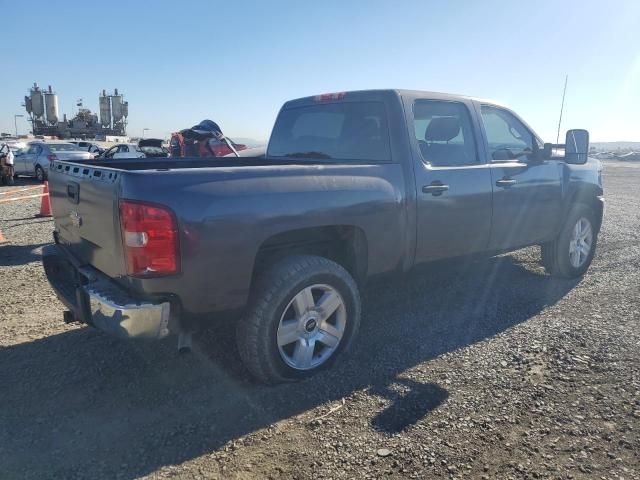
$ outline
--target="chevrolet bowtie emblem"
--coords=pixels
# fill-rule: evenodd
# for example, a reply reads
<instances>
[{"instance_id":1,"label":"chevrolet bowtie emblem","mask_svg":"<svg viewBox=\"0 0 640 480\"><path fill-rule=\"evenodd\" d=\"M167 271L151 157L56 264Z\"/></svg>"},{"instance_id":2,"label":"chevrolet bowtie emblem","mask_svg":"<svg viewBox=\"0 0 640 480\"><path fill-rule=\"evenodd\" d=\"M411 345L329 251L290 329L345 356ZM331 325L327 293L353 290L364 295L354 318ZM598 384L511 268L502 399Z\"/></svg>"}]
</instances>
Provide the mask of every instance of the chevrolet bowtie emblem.
<instances>
[{"instance_id":1,"label":"chevrolet bowtie emblem","mask_svg":"<svg viewBox=\"0 0 640 480\"><path fill-rule=\"evenodd\" d=\"M69 215L70 218L73 225L78 228L82 225L82 218L76 211L72 211Z\"/></svg>"}]
</instances>

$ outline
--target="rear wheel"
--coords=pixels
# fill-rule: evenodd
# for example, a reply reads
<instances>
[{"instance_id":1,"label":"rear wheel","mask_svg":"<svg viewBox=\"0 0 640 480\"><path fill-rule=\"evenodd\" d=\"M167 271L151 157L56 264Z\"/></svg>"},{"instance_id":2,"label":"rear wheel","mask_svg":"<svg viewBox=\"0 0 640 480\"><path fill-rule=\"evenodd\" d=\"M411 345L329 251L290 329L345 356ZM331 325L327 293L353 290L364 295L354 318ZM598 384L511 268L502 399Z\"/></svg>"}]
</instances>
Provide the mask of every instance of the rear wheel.
<instances>
[{"instance_id":1,"label":"rear wheel","mask_svg":"<svg viewBox=\"0 0 640 480\"><path fill-rule=\"evenodd\" d=\"M243 362L254 377L265 383L274 383L305 378L330 365L349 347L358 329L360 318L360 300L358 290L354 280L344 268L328 259L316 256L296 255L285 259L268 269L256 279L247 313L237 326L237 342Z\"/></svg>"},{"instance_id":2,"label":"rear wheel","mask_svg":"<svg viewBox=\"0 0 640 480\"><path fill-rule=\"evenodd\" d=\"M596 228L597 222L596 217L591 209L585 205L576 205L568 215L567 221L557 238L553 241L542 245L542 262L547 272L555 276L570 278L581 276L588 270L595 253L598 232Z\"/></svg>"},{"instance_id":3,"label":"rear wheel","mask_svg":"<svg viewBox=\"0 0 640 480\"><path fill-rule=\"evenodd\" d=\"M46 179L46 175L43 169L40 165L37 165L35 169L35 175L37 180L41 182L44 182Z\"/></svg>"}]
</instances>

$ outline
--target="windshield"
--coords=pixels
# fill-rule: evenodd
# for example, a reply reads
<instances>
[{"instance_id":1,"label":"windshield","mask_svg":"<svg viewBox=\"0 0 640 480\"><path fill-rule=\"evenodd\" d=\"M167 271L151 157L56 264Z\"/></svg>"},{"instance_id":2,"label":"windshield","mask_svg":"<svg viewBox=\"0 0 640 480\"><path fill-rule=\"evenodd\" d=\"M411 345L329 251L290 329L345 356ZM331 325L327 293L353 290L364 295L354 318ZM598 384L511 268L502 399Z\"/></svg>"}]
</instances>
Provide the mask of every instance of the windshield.
<instances>
[{"instance_id":1,"label":"windshield","mask_svg":"<svg viewBox=\"0 0 640 480\"><path fill-rule=\"evenodd\" d=\"M77 145L69 143L65 143L63 144L48 144L49 149L53 152L74 151L85 151L77 146Z\"/></svg>"},{"instance_id":2,"label":"windshield","mask_svg":"<svg viewBox=\"0 0 640 480\"><path fill-rule=\"evenodd\" d=\"M380 102L346 102L342 103L321 104L288 109L281 112L275 124L268 150L268 156L304 159L331 159L351 161L364 161L383 162L391 160L387 120L384 104Z\"/></svg>"}]
</instances>

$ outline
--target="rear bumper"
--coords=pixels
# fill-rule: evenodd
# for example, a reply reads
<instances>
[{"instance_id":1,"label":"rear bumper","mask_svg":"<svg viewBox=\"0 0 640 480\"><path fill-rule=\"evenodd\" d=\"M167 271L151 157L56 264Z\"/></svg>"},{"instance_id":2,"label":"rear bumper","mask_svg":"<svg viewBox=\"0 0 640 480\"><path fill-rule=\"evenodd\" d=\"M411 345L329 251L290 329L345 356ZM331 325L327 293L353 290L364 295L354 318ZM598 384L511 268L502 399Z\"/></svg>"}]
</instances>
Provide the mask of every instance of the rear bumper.
<instances>
[{"instance_id":1,"label":"rear bumper","mask_svg":"<svg viewBox=\"0 0 640 480\"><path fill-rule=\"evenodd\" d=\"M56 244L43 248L43 263L48 280L60 300L72 313L76 320L86 323L116 337L126 339L159 339L168 335L171 309L170 303L165 301L153 302L136 298L112 282L109 278L98 272L74 265L67 255Z\"/></svg>"}]
</instances>

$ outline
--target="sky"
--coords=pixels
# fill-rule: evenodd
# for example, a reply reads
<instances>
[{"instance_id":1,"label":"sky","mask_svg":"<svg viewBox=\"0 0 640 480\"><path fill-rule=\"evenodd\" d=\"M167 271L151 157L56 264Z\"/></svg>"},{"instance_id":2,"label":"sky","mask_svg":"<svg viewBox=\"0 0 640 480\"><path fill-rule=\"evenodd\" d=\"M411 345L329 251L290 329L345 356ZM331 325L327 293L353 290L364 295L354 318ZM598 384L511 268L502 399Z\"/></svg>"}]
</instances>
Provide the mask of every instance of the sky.
<instances>
[{"instance_id":1,"label":"sky","mask_svg":"<svg viewBox=\"0 0 640 480\"><path fill-rule=\"evenodd\" d=\"M592 141L640 141L640 4L639 0L565 1L431 1L325 0L318 2L290 1L118 1L40 1L1 0L3 73L0 82L0 132L14 132L14 114L25 115L17 119L19 134L29 129L22 101L33 81L58 92L60 112L72 116L77 98L83 98L85 107L97 112L99 92L118 88L129 103L129 134L160 137L210 118L219 123L227 136L267 140L280 106L286 100L320 93L375 88L404 88L462 94L497 100L516 110L547 142L555 140L565 74L569 77L562 128L588 128Z\"/></svg>"}]
</instances>

